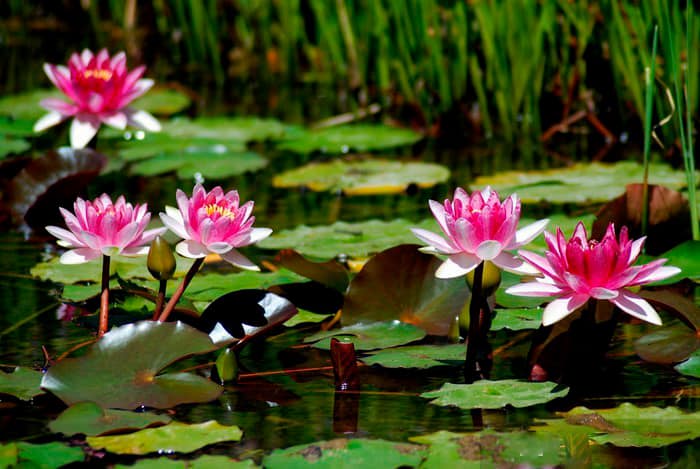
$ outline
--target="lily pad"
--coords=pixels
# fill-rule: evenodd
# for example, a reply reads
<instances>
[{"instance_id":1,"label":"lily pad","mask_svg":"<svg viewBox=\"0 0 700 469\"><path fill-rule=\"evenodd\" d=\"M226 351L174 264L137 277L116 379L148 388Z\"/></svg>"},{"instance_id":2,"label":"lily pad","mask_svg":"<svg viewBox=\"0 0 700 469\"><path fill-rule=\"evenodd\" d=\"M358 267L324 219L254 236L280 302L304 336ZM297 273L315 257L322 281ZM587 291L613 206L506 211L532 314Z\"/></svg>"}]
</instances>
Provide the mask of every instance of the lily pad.
<instances>
[{"instance_id":1,"label":"lily pad","mask_svg":"<svg viewBox=\"0 0 700 469\"><path fill-rule=\"evenodd\" d=\"M514 171L502 172L495 175L478 177L471 186L476 189L490 186L504 196L516 192L524 203L536 203L542 201L557 203L581 203L606 202L624 193L626 184L642 182L644 172L642 164L630 161L624 161L612 164L598 163L579 163L566 168L531 171ZM686 184L685 172L672 169L669 165L654 163L649 165L649 183L678 189Z\"/></svg>"},{"instance_id":2,"label":"lily pad","mask_svg":"<svg viewBox=\"0 0 700 469\"><path fill-rule=\"evenodd\" d=\"M415 326L397 321L390 321L386 322L360 323L338 329L327 331L322 331L305 338L303 342L308 343L316 342L313 347L330 350L330 340L333 336L342 342L352 342L356 350L371 350L392 347L412 342L424 338L426 334L425 331Z\"/></svg>"},{"instance_id":3,"label":"lily pad","mask_svg":"<svg viewBox=\"0 0 700 469\"><path fill-rule=\"evenodd\" d=\"M286 134L296 132L295 127L283 123L275 119L254 117L202 117L195 119L176 119L163 123L162 132L177 138L210 138L222 142L245 142L271 140L277 140L283 138Z\"/></svg>"},{"instance_id":4,"label":"lily pad","mask_svg":"<svg viewBox=\"0 0 700 469\"><path fill-rule=\"evenodd\" d=\"M349 277L347 269L336 260L331 260L324 262L313 262L305 258L297 252L291 249L285 249L280 251L275 258L275 262L284 267L305 277L343 293L346 291L349 283Z\"/></svg>"},{"instance_id":5,"label":"lily pad","mask_svg":"<svg viewBox=\"0 0 700 469\"><path fill-rule=\"evenodd\" d=\"M0 134L0 158L3 158L8 155L13 154L19 154L25 151L32 146L24 139L8 138Z\"/></svg>"},{"instance_id":6,"label":"lily pad","mask_svg":"<svg viewBox=\"0 0 700 469\"><path fill-rule=\"evenodd\" d=\"M23 467L43 469L51 469L61 467L68 464L80 462L85 459L85 454L81 448L77 447L70 447L61 443L55 442L43 444L33 444L22 442L10 442L6 444L0 444L0 467L6 468L7 467L16 468Z\"/></svg>"},{"instance_id":7,"label":"lily pad","mask_svg":"<svg viewBox=\"0 0 700 469\"><path fill-rule=\"evenodd\" d=\"M186 94L174 89L158 87L151 89L144 95L133 102L132 105L135 109L143 110L153 114L168 116L179 112L185 109L191 104L191 100Z\"/></svg>"},{"instance_id":8,"label":"lily pad","mask_svg":"<svg viewBox=\"0 0 700 469\"><path fill-rule=\"evenodd\" d=\"M24 93L6 96L0 98L0 115L10 116L16 119L22 119L34 121L48 112L39 105L40 101L47 98L63 98L61 91L55 89L38 89Z\"/></svg>"},{"instance_id":9,"label":"lily pad","mask_svg":"<svg viewBox=\"0 0 700 469\"><path fill-rule=\"evenodd\" d=\"M321 314L315 313L302 309L298 309L297 314L288 320L284 322L284 326L289 327L293 327L300 324L309 323L319 323L332 316L328 314Z\"/></svg>"},{"instance_id":10,"label":"lily pad","mask_svg":"<svg viewBox=\"0 0 700 469\"><path fill-rule=\"evenodd\" d=\"M267 160L255 152L245 151L247 152L232 151L224 145L217 144L210 146L190 146L173 153L163 153L152 158L139 161L130 168L131 173L143 176L150 176L176 172L179 179L191 179L198 173L208 179L221 179L249 172L254 172L266 166Z\"/></svg>"},{"instance_id":11,"label":"lily pad","mask_svg":"<svg viewBox=\"0 0 700 469\"><path fill-rule=\"evenodd\" d=\"M281 188L298 187L306 187L314 191L341 191L347 195L367 195L399 193L407 189L408 185L415 185L421 188L428 188L445 181L449 178L450 172L448 168L434 163L410 162L403 162L384 160L335 160L330 162L318 163L313 163L284 172L274 177L272 182L273 186Z\"/></svg>"},{"instance_id":12,"label":"lily pad","mask_svg":"<svg viewBox=\"0 0 700 469\"><path fill-rule=\"evenodd\" d=\"M292 283L304 281L304 277L285 269L281 269L274 272L261 272L245 271L236 273L220 274L216 273L196 275L185 292L186 297L194 301L212 301L227 293L234 291L248 289L263 289L275 285Z\"/></svg>"},{"instance_id":13,"label":"lily pad","mask_svg":"<svg viewBox=\"0 0 700 469\"><path fill-rule=\"evenodd\" d=\"M634 347L637 354L646 361L663 364L671 364L680 362L687 359L691 354L700 348L700 338L696 332L683 324L677 323L670 323L648 334L643 336L635 341Z\"/></svg>"},{"instance_id":14,"label":"lily pad","mask_svg":"<svg viewBox=\"0 0 700 469\"><path fill-rule=\"evenodd\" d=\"M35 121L23 119L16 119L9 117L0 116L0 136L25 137L29 137L34 135L33 125Z\"/></svg>"},{"instance_id":15,"label":"lily pad","mask_svg":"<svg viewBox=\"0 0 700 469\"><path fill-rule=\"evenodd\" d=\"M675 366L675 369L680 373L684 375L689 376L700 379L700 349L693 352L688 359L682 362Z\"/></svg>"},{"instance_id":16,"label":"lily pad","mask_svg":"<svg viewBox=\"0 0 700 469\"><path fill-rule=\"evenodd\" d=\"M333 258L341 254L353 257L364 257L400 244L415 243L416 239L410 230L411 226L428 229L437 229L437 223L432 219L426 219L419 223L411 222L407 220L398 219L390 222L375 220L355 223L337 222L331 225L316 226L312 227L302 225L290 230L282 230L259 242L257 246L266 249L277 249L292 248L303 255L323 259Z\"/></svg>"},{"instance_id":17,"label":"lily pad","mask_svg":"<svg viewBox=\"0 0 700 469\"><path fill-rule=\"evenodd\" d=\"M422 393L421 397L432 399L431 403L446 406L455 406L465 409L479 408L486 409L493 409L502 408L508 405L515 407L525 407L545 403L568 394L569 388L561 388L557 383L549 382L527 382L510 379L497 381L481 380L471 384L461 384L445 383L439 390Z\"/></svg>"},{"instance_id":18,"label":"lily pad","mask_svg":"<svg viewBox=\"0 0 700 469\"><path fill-rule=\"evenodd\" d=\"M319 469L379 467L384 468L417 467L421 462L425 454L424 447L417 445L380 440L358 439L335 439L290 447L285 449L277 449L263 459L263 466L270 469L282 468L287 469L305 468L312 467Z\"/></svg>"},{"instance_id":19,"label":"lily pad","mask_svg":"<svg viewBox=\"0 0 700 469\"><path fill-rule=\"evenodd\" d=\"M253 460L249 459L238 461L222 455L212 456L214 455L205 455L196 459L188 460L177 460L164 457L149 459L139 459L132 465L123 465L119 464L114 466L115 469L127 469L131 468L136 469L251 469L259 467Z\"/></svg>"},{"instance_id":20,"label":"lily pad","mask_svg":"<svg viewBox=\"0 0 700 469\"><path fill-rule=\"evenodd\" d=\"M491 325L491 330L509 329L513 331L532 329L537 329L541 325L543 313L543 308L514 308L512 309L496 309L495 312L496 313Z\"/></svg>"},{"instance_id":21,"label":"lily pad","mask_svg":"<svg viewBox=\"0 0 700 469\"><path fill-rule=\"evenodd\" d=\"M181 323L162 323L151 321L143 321L112 329L93 345L83 357L63 359L50 368L42 380L42 387L56 395L69 405L82 401L94 401L103 407L131 409L140 407L169 408L184 402L207 402L216 398L223 389L209 380L190 373L172 373L158 374L167 366L177 360L193 354L209 352L215 348L207 335Z\"/></svg>"},{"instance_id":22,"label":"lily pad","mask_svg":"<svg viewBox=\"0 0 700 469\"><path fill-rule=\"evenodd\" d=\"M677 267L681 269L680 273L676 275L660 281L652 283L655 285L666 285L675 283L684 278L688 278L696 282L700 281L700 241L689 240L673 248L657 257L667 259L666 265ZM645 262L650 258L644 257Z\"/></svg>"},{"instance_id":23,"label":"lily pad","mask_svg":"<svg viewBox=\"0 0 700 469\"><path fill-rule=\"evenodd\" d=\"M360 358L367 365L378 365L387 368L412 368L425 369L440 366L447 366L464 363L466 344L451 344L449 345L423 345L389 348L373 352L369 356Z\"/></svg>"},{"instance_id":24,"label":"lily pad","mask_svg":"<svg viewBox=\"0 0 700 469\"><path fill-rule=\"evenodd\" d=\"M198 424L187 424L179 422L174 422L161 427L141 430L137 432L125 435L93 437L87 437L87 443L92 447L98 449L102 448L113 453L122 454L141 455L156 452L163 454L172 453L189 453L208 445L226 441L239 441L243 435L239 427L222 425L213 420Z\"/></svg>"},{"instance_id":25,"label":"lily pad","mask_svg":"<svg viewBox=\"0 0 700 469\"><path fill-rule=\"evenodd\" d=\"M425 468L464 467L478 469L485 467L523 466L538 467L552 467L564 463L566 459L565 453L562 449L562 441L560 437L544 434L539 434L527 431L497 432L491 430L486 430L474 433L462 434L445 431L409 438L414 442L429 445L427 458L420 467Z\"/></svg>"},{"instance_id":26,"label":"lily pad","mask_svg":"<svg viewBox=\"0 0 700 469\"><path fill-rule=\"evenodd\" d=\"M560 414L566 419L562 420L546 420L538 421L552 427L535 427L535 431L553 431L561 434L562 427L574 425L590 427L589 438L598 444L608 443L622 447L652 447L657 448L700 437L700 412L687 413L675 407L662 408L654 407L638 407L630 403L624 403L614 409L589 409L585 407L577 407L568 412Z\"/></svg>"},{"instance_id":27,"label":"lily pad","mask_svg":"<svg viewBox=\"0 0 700 469\"><path fill-rule=\"evenodd\" d=\"M300 132L292 138L282 142L277 146L281 149L303 154L307 154L317 151L322 153L337 154L347 153L351 151L366 152L410 145L422 139L422 135L409 129L399 128L382 125L350 125Z\"/></svg>"},{"instance_id":28,"label":"lily pad","mask_svg":"<svg viewBox=\"0 0 700 469\"><path fill-rule=\"evenodd\" d=\"M164 154L175 155L185 152L198 151L197 149L207 149L221 153L225 151L232 153L238 153L246 151L246 146L244 142L231 142L221 143L215 139L205 138L177 138L161 133L137 134L131 133L126 134L130 137L119 144L118 155L126 161L136 161Z\"/></svg>"},{"instance_id":29,"label":"lily pad","mask_svg":"<svg viewBox=\"0 0 700 469\"><path fill-rule=\"evenodd\" d=\"M43 393L40 387L41 381L43 376L41 372L26 368L18 367L11 373L0 372L0 394L6 394L11 395L21 400L27 401L38 395Z\"/></svg>"},{"instance_id":30,"label":"lily pad","mask_svg":"<svg viewBox=\"0 0 700 469\"><path fill-rule=\"evenodd\" d=\"M86 401L77 403L65 410L54 420L49 425L49 429L55 433L62 433L67 436L82 434L89 436L95 436L117 431L121 431L139 429L156 424L168 424L171 417L144 412L135 412L115 410L105 410L95 403Z\"/></svg>"},{"instance_id":31,"label":"lily pad","mask_svg":"<svg viewBox=\"0 0 700 469\"><path fill-rule=\"evenodd\" d=\"M442 261L436 257L418 251L419 245L408 244L394 247L373 256L351 282L344 303L342 320L344 324L374 321L398 320L415 325L425 330L428 334L446 336L454 319L463 308L469 297L469 289L462 278L439 279L434 276Z\"/></svg>"}]
</instances>

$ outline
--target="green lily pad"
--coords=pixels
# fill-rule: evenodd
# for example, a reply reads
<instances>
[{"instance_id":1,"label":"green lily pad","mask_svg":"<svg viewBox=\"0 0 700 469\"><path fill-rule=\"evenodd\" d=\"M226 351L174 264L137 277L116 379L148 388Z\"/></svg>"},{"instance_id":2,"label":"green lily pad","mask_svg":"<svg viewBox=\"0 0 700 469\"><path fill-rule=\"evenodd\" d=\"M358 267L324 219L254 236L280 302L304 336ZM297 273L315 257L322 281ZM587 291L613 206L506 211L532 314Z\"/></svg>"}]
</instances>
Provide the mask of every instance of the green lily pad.
<instances>
[{"instance_id":1,"label":"green lily pad","mask_svg":"<svg viewBox=\"0 0 700 469\"><path fill-rule=\"evenodd\" d=\"M337 222L331 225L316 226L312 227L302 225L290 230L282 230L259 242L257 246L266 249L279 249L292 248L303 255L323 259L330 259L342 254L352 257L365 257L373 253L379 252L400 244L415 243L417 239L410 230L411 226L428 229L436 229L438 224L432 219L427 219L417 223L401 219L397 219L389 222L374 220L356 223Z\"/></svg>"},{"instance_id":2,"label":"green lily pad","mask_svg":"<svg viewBox=\"0 0 700 469\"><path fill-rule=\"evenodd\" d=\"M14 154L18 154L22 153L30 148L32 146L25 139L8 138L0 134L0 159L1 159L8 155Z\"/></svg>"},{"instance_id":3,"label":"green lily pad","mask_svg":"<svg viewBox=\"0 0 700 469\"><path fill-rule=\"evenodd\" d=\"M684 375L689 376L700 379L700 349L694 352L688 359L680 363L674 367L678 372Z\"/></svg>"},{"instance_id":4,"label":"green lily pad","mask_svg":"<svg viewBox=\"0 0 700 469\"><path fill-rule=\"evenodd\" d=\"M127 469L131 468L138 469L251 469L259 467L254 461L249 459L238 461L225 456L204 455L196 459L190 460L177 460L164 457L149 459L139 459L132 465L123 465L119 464L114 466L115 469Z\"/></svg>"},{"instance_id":5,"label":"green lily pad","mask_svg":"<svg viewBox=\"0 0 700 469\"><path fill-rule=\"evenodd\" d=\"M25 468L52 469L73 463L80 462L85 459L85 455L82 449L78 447L70 447L61 443L55 442L43 444L33 444L22 442L10 442L6 444L0 444L0 467Z\"/></svg>"},{"instance_id":6,"label":"green lily pad","mask_svg":"<svg viewBox=\"0 0 700 469\"><path fill-rule=\"evenodd\" d=\"M543 308L514 308L512 309L496 309L495 312L496 313L491 326L491 330L509 329L513 331L532 329L537 329L541 325L543 313Z\"/></svg>"},{"instance_id":7,"label":"green lily pad","mask_svg":"<svg viewBox=\"0 0 700 469\"><path fill-rule=\"evenodd\" d=\"M249 172L254 172L266 166L267 160L255 152L245 151L247 152L231 151L224 145L217 144L210 146L191 146L172 153L162 153L157 156L137 162L131 168L131 173L143 176L150 176L176 172L179 179L191 179L198 173L208 179L221 179Z\"/></svg>"},{"instance_id":8,"label":"green lily pad","mask_svg":"<svg viewBox=\"0 0 700 469\"><path fill-rule=\"evenodd\" d=\"M245 142L271 140L277 140L283 138L286 134L297 132L296 128L274 119L254 117L203 117L195 119L176 119L163 123L162 132L177 138L209 138L221 142Z\"/></svg>"},{"instance_id":9,"label":"green lily pad","mask_svg":"<svg viewBox=\"0 0 700 469\"><path fill-rule=\"evenodd\" d=\"M284 322L284 326L289 327L293 327L300 324L309 323L319 323L332 316L328 314L320 314L301 309L298 309L297 314L290 319Z\"/></svg>"},{"instance_id":10,"label":"green lily pad","mask_svg":"<svg viewBox=\"0 0 700 469\"><path fill-rule=\"evenodd\" d=\"M537 431L562 433L562 429L571 426L584 426L589 428L589 438L598 444L608 443L622 447L652 447L657 448L700 437L700 412L687 413L675 407L662 408L654 407L638 407L630 403L624 403L614 409L588 409L584 407L577 407L568 412L560 414L566 419L562 420L547 420L537 421L548 425L544 427L533 427Z\"/></svg>"},{"instance_id":11,"label":"green lily pad","mask_svg":"<svg viewBox=\"0 0 700 469\"><path fill-rule=\"evenodd\" d=\"M355 468L367 468L371 467L384 468L417 467L421 462L425 454L423 446L380 440L358 439L335 439L290 447L285 449L277 449L263 459L263 467L271 469L281 468L290 469L313 467L317 469Z\"/></svg>"},{"instance_id":12,"label":"green lily pad","mask_svg":"<svg viewBox=\"0 0 700 469\"><path fill-rule=\"evenodd\" d=\"M478 177L470 187L475 188L490 186L502 196L516 192L524 203L533 203L544 201L555 203L577 203L606 202L624 193L626 184L642 182L644 170L641 164L629 160L613 164L597 163L579 163L566 168L531 171L514 171L502 172L495 175ZM662 185L676 189L682 188L686 183L685 172L674 170L666 164L649 164L649 183Z\"/></svg>"},{"instance_id":13,"label":"green lily pad","mask_svg":"<svg viewBox=\"0 0 700 469\"><path fill-rule=\"evenodd\" d=\"M155 452L164 453L189 453L208 445L226 441L239 441L243 435L239 427L222 425L213 420L198 424L187 424L179 422L174 422L161 427L141 430L137 432L125 435L90 437L86 438L87 444L96 449L103 448L111 453L141 455Z\"/></svg>"},{"instance_id":14,"label":"green lily pad","mask_svg":"<svg viewBox=\"0 0 700 469\"><path fill-rule=\"evenodd\" d=\"M446 366L463 363L465 358L466 346L463 344L452 344L448 345L421 345L391 348L372 352L369 356L360 358L367 365L378 365L387 368L414 368L425 369L440 366Z\"/></svg>"},{"instance_id":15,"label":"green lily pad","mask_svg":"<svg viewBox=\"0 0 700 469\"><path fill-rule=\"evenodd\" d=\"M62 433L67 436L78 434L84 434L88 436L95 436L111 432L138 429L157 424L168 424L171 417L144 412L135 412L115 410L105 410L95 403L86 401L76 403L65 410L54 420L49 425L49 429L55 433Z\"/></svg>"},{"instance_id":16,"label":"green lily pad","mask_svg":"<svg viewBox=\"0 0 700 469\"><path fill-rule=\"evenodd\" d=\"M120 143L118 147L118 153L121 158L127 161L137 161L152 157L166 154L171 155L192 151L196 152L202 149L219 150L220 153L224 151L231 153L238 153L243 152L247 149L245 143L236 141L223 143L211 138L178 138L162 133L152 133L144 134L142 139L132 133L128 133L130 138Z\"/></svg>"},{"instance_id":17,"label":"green lily pad","mask_svg":"<svg viewBox=\"0 0 700 469\"><path fill-rule=\"evenodd\" d=\"M392 347L412 342L424 338L426 334L425 331L415 326L397 321L390 321L386 322L360 323L328 331L322 331L305 338L304 343L316 342L313 347L330 350L330 340L333 336L342 342L352 342L356 350L371 350Z\"/></svg>"},{"instance_id":18,"label":"green lily pad","mask_svg":"<svg viewBox=\"0 0 700 469\"><path fill-rule=\"evenodd\" d=\"M136 100L131 105L133 108L146 111L153 114L168 116L179 112L188 107L191 103L191 99L185 94L177 90L173 89L156 87L150 90L144 95Z\"/></svg>"},{"instance_id":19,"label":"green lily pad","mask_svg":"<svg viewBox=\"0 0 700 469\"><path fill-rule=\"evenodd\" d=\"M43 376L41 372L21 367L16 367L12 373L8 373L0 372L0 394L6 394L14 396L21 400L27 401L38 395L43 393L40 387L41 381Z\"/></svg>"},{"instance_id":20,"label":"green lily pad","mask_svg":"<svg viewBox=\"0 0 700 469\"><path fill-rule=\"evenodd\" d=\"M214 347L210 338L205 334L182 323L162 323L151 321L142 321L113 329L91 346L86 354L80 357L64 359L52 366L43 377L42 387L56 395L69 405L82 401L92 401L106 408L117 408L132 409L140 407L169 408L183 402L207 402L216 398L223 389L211 381L190 373L158 373L173 362L190 355L212 351Z\"/></svg>"},{"instance_id":21,"label":"green lily pad","mask_svg":"<svg viewBox=\"0 0 700 469\"><path fill-rule=\"evenodd\" d=\"M25 137L30 137L34 135L33 125L34 127L34 121L25 119L16 119L4 116L0 116L0 136Z\"/></svg>"},{"instance_id":22,"label":"green lily pad","mask_svg":"<svg viewBox=\"0 0 700 469\"><path fill-rule=\"evenodd\" d=\"M448 168L434 163L410 162L403 162L384 160L335 160L330 162L318 163L313 163L284 172L274 177L272 182L273 186L281 188L298 187L306 187L314 191L341 191L348 195L367 195L400 193L410 185L414 184L421 188L428 188L445 181L449 178L450 172Z\"/></svg>"},{"instance_id":23,"label":"green lily pad","mask_svg":"<svg viewBox=\"0 0 700 469\"><path fill-rule=\"evenodd\" d=\"M491 429L474 433L462 434L442 431L431 434L412 437L410 441L429 445L427 457L421 467L426 469L433 468L455 467L480 469L484 467L519 466L547 467L556 466L565 462L566 456L562 448L562 441L560 437L524 431L502 432L496 432Z\"/></svg>"},{"instance_id":24,"label":"green lily pad","mask_svg":"<svg viewBox=\"0 0 700 469\"><path fill-rule=\"evenodd\" d=\"M422 135L409 129L392 127L383 125L347 125L297 133L294 138L283 141L277 146L281 149L303 154L307 154L317 151L322 153L337 154L347 153L351 151L366 152L386 149L410 145L422 139Z\"/></svg>"},{"instance_id":25,"label":"green lily pad","mask_svg":"<svg viewBox=\"0 0 700 469\"><path fill-rule=\"evenodd\" d=\"M195 276L185 293L186 297L194 301L212 301L225 294L234 291L248 289L265 289L273 285L277 285L304 281L305 278L286 269L281 269L274 272L259 272L247 271L235 273L221 274L215 273Z\"/></svg>"},{"instance_id":26,"label":"green lily pad","mask_svg":"<svg viewBox=\"0 0 700 469\"><path fill-rule=\"evenodd\" d=\"M700 241L689 240L656 257L667 259L666 265L673 266L680 268L681 272L676 275L660 281L652 283L655 285L667 285L675 283L684 278L687 278L697 282L700 281ZM652 258L643 257L642 261L647 262Z\"/></svg>"},{"instance_id":27,"label":"green lily pad","mask_svg":"<svg viewBox=\"0 0 700 469\"><path fill-rule=\"evenodd\" d=\"M486 409L504 408L507 404L516 407L526 407L538 404L545 403L568 394L569 389L565 388L558 390L554 390L560 386L552 382L527 382L508 379L496 381L481 380L471 384L461 384L445 383L439 390L422 393L421 397L434 399L430 403L445 406L455 406L465 409L479 408Z\"/></svg>"},{"instance_id":28,"label":"green lily pad","mask_svg":"<svg viewBox=\"0 0 700 469\"><path fill-rule=\"evenodd\" d=\"M19 119L35 121L48 112L39 105L40 101L49 97L54 98L65 99L62 93L58 90L54 88L52 89L38 89L24 93L6 96L0 98L0 115L9 116Z\"/></svg>"},{"instance_id":29,"label":"green lily pad","mask_svg":"<svg viewBox=\"0 0 700 469\"><path fill-rule=\"evenodd\" d=\"M440 279L435 277L435 273L442 262L438 257L420 252L416 244L405 244L388 249L372 257L350 283L343 307L342 321L344 325L372 321L398 320L420 327L429 334L447 336L454 320L469 299L469 289L462 278Z\"/></svg>"},{"instance_id":30,"label":"green lily pad","mask_svg":"<svg viewBox=\"0 0 700 469\"><path fill-rule=\"evenodd\" d=\"M501 284L497 290L495 296L496 302L499 306L510 309L531 308L535 308L547 302L548 298L536 297L527 297L508 294L504 291L511 286L520 283L523 277L506 271L502 271L501 274L502 279Z\"/></svg>"}]
</instances>

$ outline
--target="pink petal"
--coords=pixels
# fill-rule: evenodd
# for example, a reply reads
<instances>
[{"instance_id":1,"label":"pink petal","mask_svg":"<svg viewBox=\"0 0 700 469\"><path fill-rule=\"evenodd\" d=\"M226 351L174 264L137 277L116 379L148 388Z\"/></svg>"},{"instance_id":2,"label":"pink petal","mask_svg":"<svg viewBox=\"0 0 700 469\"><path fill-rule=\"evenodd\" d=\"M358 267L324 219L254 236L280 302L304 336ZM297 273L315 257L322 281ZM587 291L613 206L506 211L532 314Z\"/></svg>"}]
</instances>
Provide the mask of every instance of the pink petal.
<instances>
[{"instance_id":1,"label":"pink petal","mask_svg":"<svg viewBox=\"0 0 700 469\"><path fill-rule=\"evenodd\" d=\"M83 243L71 232L62 228L55 226L45 226L46 231L60 240L70 244L71 247L82 247Z\"/></svg>"},{"instance_id":2,"label":"pink petal","mask_svg":"<svg viewBox=\"0 0 700 469\"><path fill-rule=\"evenodd\" d=\"M662 321L653 307L644 299L626 290L621 290L619 296L615 299L611 300L611 302L627 313L640 319L656 325L661 325Z\"/></svg>"},{"instance_id":3,"label":"pink petal","mask_svg":"<svg viewBox=\"0 0 700 469\"><path fill-rule=\"evenodd\" d=\"M102 116L101 119L103 123L117 129L122 130L126 129L127 121L127 117L124 113L120 112L116 112L108 116Z\"/></svg>"},{"instance_id":4,"label":"pink petal","mask_svg":"<svg viewBox=\"0 0 700 469\"><path fill-rule=\"evenodd\" d=\"M220 256L225 260L233 265L237 267L245 270L256 271L260 270L258 266L253 263L246 257L241 254L235 249L231 249L231 250Z\"/></svg>"},{"instance_id":5,"label":"pink petal","mask_svg":"<svg viewBox=\"0 0 700 469\"><path fill-rule=\"evenodd\" d=\"M192 240L184 240L176 245L176 252L184 257L191 258L200 258L204 257L208 254L208 250L202 244Z\"/></svg>"},{"instance_id":6,"label":"pink petal","mask_svg":"<svg viewBox=\"0 0 700 469\"><path fill-rule=\"evenodd\" d=\"M557 299L550 302L546 307L543 314L543 326L548 326L562 319L586 303L588 297L584 295L573 295L571 296Z\"/></svg>"},{"instance_id":7,"label":"pink petal","mask_svg":"<svg viewBox=\"0 0 700 469\"><path fill-rule=\"evenodd\" d=\"M40 105L49 111L53 111L57 112L63 116L72 116L76 114L79 109L76 105L69 103L57 98L45 98L40 101Z\"/></svg>"},{"instance_id":8,"label":"pink petal","mask_svg":"<svg viewBox=\"0 0 700 469\"><path fill-rule=\"evenodd\" d=\"M518 296L535 297L543 297L556 296L562 293L563 290L556 285L539 282L528 282L526 283L517 284L505 289L505 293Z\"/></svg>"},{"instance_id":9,"label":"pink petal","mask_svg":"<svg viewBox=\"0 0 700 469\"><path fill-rule=\"evenodd\" d=\"M70 140L72 148L80 149L85 147L92 139L96 135L100 125L88 120L82 120L78 117L75 117L72 122L70 132Z\"/></svg>"},{"instance_id":10,"label":"pink petal","mask_svg":"<svg viewBox=\"0 0 700 469\"><path fill-rule=\"evenodd\" d=\"M432 213L438 224L444 233L449 233L449 230L445 216L446 216L446 212L444 206L436 201L432 200L429 200L429 206Z\"/></svg>"},{"instance_id":11,"label":"pink petal","mask_svg":"<svg viewBox=\"0 0 700 469\"><path fill-rule=\"evenodd\" d=\"M601 287L594 287L590 289L590 295L594 298L600 300L613 300L619 296L619 291L605 288Z\"/></svg>"},{"instance_id":12,"label":"pink petal","mask_svg":"<svg viewBox=\"0 0 700 469\"><path fill-rule=\"evenodd\" d=\"M550 220L547 219L541 219L516 231L514 239L505 249L507 250L514 249L529 243L540 235L545 229Z\"/></svg>"},{"instance_id":13,"label":"pink petal","mask_svg":"<svg viewBox=\"0 0 700 469\"><path fill-rule=\"evenodd\" d=\"M222 255L229 251L234 247L230 244L225 242L217 242L206 245L207 250L214 253Z\"/></svg>"},{"instance_id":14,"label":"pink petal","mask_svg":"<svg viewBox=\"0 0 700 469\"><path fill-rule=\"evenodd\" d=\"M161 212L160 215L161 220L165 226L179 237L183 239L187 239L191 236L186 232L183 222L170 215ZM181 212L177 212L178 214Z\"/></svg>"},{"instance_id":15,"label":"pink petal","mask_svg":"<svg viewBox=\"0 0 700 469\"><path fill-rule=\"evenodd\" d=\"M461 251L458 247L454 246L450 241L446 241L443 237L427 230L418 228L411 228L411 230L415 236L432 247L438 252L446 254L454 254Z\"/></svg>"},{"instance_id":16,"label":"pink petal","mask_svg":"<svg viewBox=\"0 0 700 469\"><path fill-rule=\"evenodd\" d=\"M435 276L438 278L444 279L457 277L465 275L474 269L482 260L476 256L466 253L458 253L452 255L440 265L436 271Z\"/></svg>"},{"instance_id":17,"label":"pink petal","mask_svg":"<svg viewBox=\"0 0 700 469\"><path fill-rule=\"evenodd\" d=\"M503 248L502 244L500 242L493 240L482 241L476 248L475 251L476 256L483 260L491 260L500 254Z\"/></svg>"},{"instance_id":18,"label":"pink petal","mask_svg":"<svg viewBox=\"0 0 700 469\"><path fill-rule=\"evenodd\" d=\"M73 250L67 251L60 257L59 262L63 264L79 264L87 262L91 260L96 259L102 256L101 250L95 250L88 248L79 248Z\"/></svg>"},{"instance_id":19,"label":"pink petal","mask_svg":"<svg viewBox=\"0 0 700 469\"><path fill-rule=\"evenodd\" d=\"M141 110L132 110L128 108L123 111L127 114L126 115L129 125L141 129L152 132L158 132L161 130L161 126L158 120L149 113Z\"/></svg>"},{"instance_id":20,"label":"pink petal","mask_svg":"<svg viewBox=\"0 0 700 469\"><path fill-rule=\"evenodd\" d=\"M43 116L35 123L33 128L34 132L40 132L48 128L58 124L67 118L59 112L51 111Z\"/></svg>"},{"instance_id":21,"label":"pink petal","mask_svg":"<svg viewBox=\"0 0 700 469\"><path fill-rule=\"evenodd\" d=\"M492 261L496 266L513 273L520 275L539 275L541 271L517 257L507 252L501 252L499 255L492 259Z\"/></svg>"}]
</instances>

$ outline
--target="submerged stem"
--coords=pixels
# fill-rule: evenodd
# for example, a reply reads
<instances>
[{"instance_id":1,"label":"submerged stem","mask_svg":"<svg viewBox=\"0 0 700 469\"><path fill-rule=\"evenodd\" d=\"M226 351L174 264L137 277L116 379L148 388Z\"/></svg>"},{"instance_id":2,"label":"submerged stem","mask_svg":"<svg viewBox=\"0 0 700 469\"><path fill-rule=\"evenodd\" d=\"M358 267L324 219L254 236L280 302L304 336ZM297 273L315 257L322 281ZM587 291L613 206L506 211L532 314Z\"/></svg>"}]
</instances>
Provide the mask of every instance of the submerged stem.
<instances>
[{"instance_id":1,"label":"submerged stem","mask_svg":"<svg viewBox=\"0 0 700 469\"><path fill-rule=\"evenodd\" d=\"M103 255L101 286L100 309L99 318L98 337L102 337L106 332L108 328L109 300L109 287L110 257L106 255Z\"/></svg>"},{"instance_id":2,"label":"submerged stem","mask_svg":"<svg viewBox=\"0 0 700 469\"><path fill-rule=\"evenodd\" d=\"M169 316L172 312L187 287L201 266L204 261L204 257L195 260L190 268L163 310L163 311L157 321L163 322L166 321Z\"/></svg>"}]
</instances>

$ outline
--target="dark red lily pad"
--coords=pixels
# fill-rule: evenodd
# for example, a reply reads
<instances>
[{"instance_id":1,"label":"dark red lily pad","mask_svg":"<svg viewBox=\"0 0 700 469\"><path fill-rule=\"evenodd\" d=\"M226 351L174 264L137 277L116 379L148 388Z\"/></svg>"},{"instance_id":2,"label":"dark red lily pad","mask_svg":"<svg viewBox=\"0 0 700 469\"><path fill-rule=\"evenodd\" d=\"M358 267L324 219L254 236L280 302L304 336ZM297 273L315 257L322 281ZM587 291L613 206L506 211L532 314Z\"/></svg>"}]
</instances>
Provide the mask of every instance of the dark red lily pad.
<instances>
[{"instance_id":1,"label":"dark red lily pad","mask_svg":"<svg viewBox=\"0 0 700 469\"><path fill-rule=\"evenodd\" d=\"M293 249L282 249L275 258L275 262L284 267L298 274L334 289L342 293L346 291L349 281L348 273L346 268L336 260L331 260L324 262L313 262L307 259Z\"/></svg>"},{"instance_id":2,"label":"dark red lily pad","mask_svg":"<svg viewBox=\"0 0 700 469\"><path fill-rule=\"evenodd\" d=\"M678 363L686 359L700 347L700 339L695 331L682 324L674 324L657 330L638 339L635 343L635 350L638 355L646 361L662 364L671 364Z\"/></svg>"},{"instance_id":3,"label":"dark red lily pad","mask_svg":"<svg viewBox=\"0 0 700 469\"><path fill-rule=\"evenodd\" d=\"M437 279L434 274L442 261L436 257L418 251L419 245L407 244L388 249L371 258L351 282L346 296L342 319L344 325L362 322L397 320L418 326L430 334L444 336L448 334L451 323L461 310L469 297L469 290L463 278L447 279Z\"/></svg>"}]
</instances>

